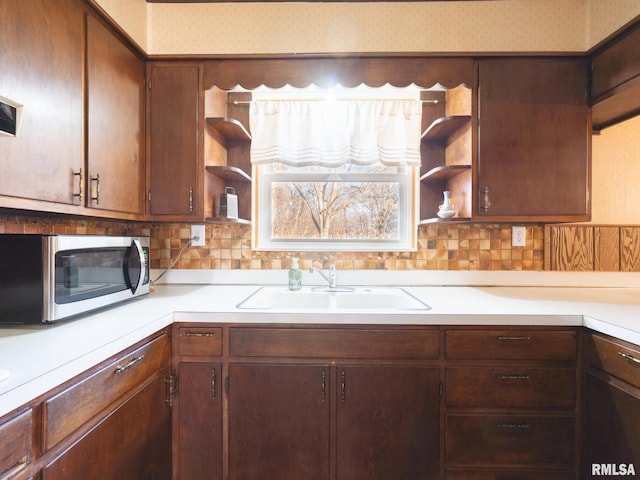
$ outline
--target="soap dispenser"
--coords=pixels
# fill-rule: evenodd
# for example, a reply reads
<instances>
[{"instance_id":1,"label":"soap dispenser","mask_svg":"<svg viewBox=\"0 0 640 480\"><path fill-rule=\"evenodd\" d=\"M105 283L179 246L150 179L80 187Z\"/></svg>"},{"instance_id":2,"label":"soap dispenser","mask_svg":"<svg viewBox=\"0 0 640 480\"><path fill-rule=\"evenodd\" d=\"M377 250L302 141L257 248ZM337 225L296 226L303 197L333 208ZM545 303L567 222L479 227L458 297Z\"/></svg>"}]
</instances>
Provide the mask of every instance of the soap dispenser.
<instances>
[{"instance_id":1,"label":"soap dispenser","mask_svg":"<svg viewBox=\"0 0 640 480\"><path fill-rule=\"evenodd\" d=\"M288 280L289 290L295 291L301 289L302 283L301 281L302 277L302 273L300 269L299 271L298 258L292 258L291 268L288 274Z\"/></svg>"}]
</instances>

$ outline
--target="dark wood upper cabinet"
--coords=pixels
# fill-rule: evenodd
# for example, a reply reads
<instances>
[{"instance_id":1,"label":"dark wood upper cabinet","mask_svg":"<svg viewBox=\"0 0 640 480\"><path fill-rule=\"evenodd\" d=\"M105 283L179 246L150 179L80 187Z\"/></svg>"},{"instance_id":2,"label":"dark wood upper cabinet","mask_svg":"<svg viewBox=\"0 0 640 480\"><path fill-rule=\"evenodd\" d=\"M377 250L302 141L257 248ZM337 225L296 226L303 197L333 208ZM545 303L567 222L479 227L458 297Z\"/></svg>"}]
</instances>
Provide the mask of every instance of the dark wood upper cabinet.
<instances>
[{"instance_id":1,"label":"dark wood upper cabinet","mask_svg":"<svg viewBox=\"0 0 640 480\"><path fill-rule=\"evenodd\" d=\"M584 221L590 219L590 118L587 102L588 73L586 60L581 58L517 59L485 60L479 62L478 99L478 143L477 176L475 183L476 204L475 213L478 220L529 221Z\"/></svg>"},{"instance_id":2,"label":"dark wood upper cabinet","mask_svg":"<svg viewBox=\"0 0 640 480\"><path fill-rule=\"evenodd\" d=\"M593 107L593 126L596 131L632 117L640 113L640 47L640 22L635 27L630 29L610 42L594 53L591 65L591 103Z\"/></svg>"},{"instance_id":3,"label":"dark wood upper cabinet","mask_svg":"<svg viewBox=\"0 0 640 480\"><path fill-rule=\"evenodd\" d=\"M203 170L200 158L202 154L201 141L202 104L200 82L200 67L198 63L165 62L167 63L151 63L148 70L148 78L150 82L148 99L150 180L149 211L152 218L171 220L200 220L204 218L202 192Z\"/></svg>"},{"instance_id":4,"label":"dark wood upper cabinet","mask_svg":"<svg viewBox=\"0 0 640 480\"><path fill-rule=\"evenodd\" d=\"M48 0L3 0L0 4L0 16L2 23L0 30L0 94L24 106L22 119L17 137L0 136L0 206L72 213L78 212L81 203L79 195L80 171L84 162L84 73L84 16L83 3L79 0L60 0L53 5Z\"/></svg>"},{"instance_id":5,"label":"dark wood upper cabinet","mask_svg":"<svg viewBox=\"0 0 640 480\"><path fill-rule=\"evenodd\" d=\"M86 205L92 208L111 211L110 215L117 216L121 215L142 218L144 211L145 187L145 147L144 100L145 62L110 31L102 22L92 15L87 15L87 117L88 121L87 136L87 192Z\"/></svg>"}]
</instances>

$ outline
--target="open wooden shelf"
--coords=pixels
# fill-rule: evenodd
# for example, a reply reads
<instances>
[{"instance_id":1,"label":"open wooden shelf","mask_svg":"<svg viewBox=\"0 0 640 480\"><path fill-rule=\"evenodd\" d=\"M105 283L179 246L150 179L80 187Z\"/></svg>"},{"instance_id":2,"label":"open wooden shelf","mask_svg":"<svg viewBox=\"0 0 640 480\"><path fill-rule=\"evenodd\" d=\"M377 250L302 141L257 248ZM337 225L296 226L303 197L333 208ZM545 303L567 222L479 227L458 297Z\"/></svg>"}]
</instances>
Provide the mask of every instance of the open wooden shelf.
<instances>
[{"instance_id":1,"label":"open wooden shelf","mask_svg":"<svg viewBox=\"0 0 640 480\"><path fill-rule=\"evenodd\" d=\"M440 166L433 168L424 174L420 177L420 181L425 183L434 182L445 181L454 177L462 173L471 169L471 165L446 165L444 166Z\"/></svg>"},{"instance_id":2,"label":"open wooden shelf","mask_svg":"<svg viewBox=\"0 0 640 480\"><path fill-rule=\"evenodd\" d=\"M224 117L210 117L205 119L208 125L222 135L226 140L234 140L251 141L251 136L250 134L241 122L232 118Z\"/></svg>"},{"instance_id":3,"label":"open wooden shelf","mask_svg":"<svg viewBox=\"0 0 640 480\"><path fill-rule=\"evenodd\" d=\"M452 116L447 116L436 119L425 131L421 136L422 141L443 141L450 137L454 132L460 128L466 123L470 121L471 117L470 115L456 115Z\"/></svg>"},{"instance_id":4,"label":"open wooden shelf","mask_svg":"<svg viewBox=\"0 0 640 480\"><path fill-rule=\"evenodd\" d=\"M221 217L209 217L204 220L209 223L215 223L238 224L243 224L250 225L252 221L245 219L239 218L237 219Z\"/></svg>"},{"instance_id":5,"label":"open wooden shelf","mask_svg":"<svg viewBox=\"0 0 640 480\"><path fill-rule=\"evenodd\" d=\"M422 225L426 224L445 223L466 223L471 221L471 218L467 217L454 217L446 218L434 217L432 218L428 218L420 220L419 224Z\"/></svg>"},{"instance_id":6,"label":"open wooden shelf","mask_svg":"<svg viewBox=\"0 0 640 480\"><path fill-rule=\"evenodd\" d=\"M251 182L252 180L251 176L239 168L231 166L226 166L223 165L219 166L206 166L205 169L209 172L217 177L229 182L235 181L236 182Z\"/></svg>"}]
</instances>

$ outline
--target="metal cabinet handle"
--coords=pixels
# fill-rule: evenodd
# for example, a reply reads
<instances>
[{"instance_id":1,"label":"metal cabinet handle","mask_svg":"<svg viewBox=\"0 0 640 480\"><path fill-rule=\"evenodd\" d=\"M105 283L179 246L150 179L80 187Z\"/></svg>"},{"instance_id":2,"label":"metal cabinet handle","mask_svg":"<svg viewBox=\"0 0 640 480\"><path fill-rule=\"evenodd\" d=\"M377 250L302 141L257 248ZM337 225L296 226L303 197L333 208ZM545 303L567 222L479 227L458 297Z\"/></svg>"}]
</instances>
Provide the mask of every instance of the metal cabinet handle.
<instances>
[{"instance_id":1,"label":"metal cabinet handle","mask_svg":"<svg viewBox=\"0 0 640 480\"><path fill-rule=\"evenodd\" d=\"M189 332L185 332L183 335L183 336L188 337L212 337L216 334L212 333L207 333Z\"/></svg>"},{"instance_id":2,"label":"metal cabinet handle","mask_svg":"<svg viewBox=\"0 0 640 480\"><path fill-rule=\"evenodd\" d=\"M491 205L489 194L490 191L488 186L485 186L484 190L483 191L483 201L484 212L488 212L489 209Z\"/></svg>"},{"instance_id":3,"label":"metal cabinet handle","mask_svg":"<svg viewBox=\"0 0 640 480\"><path fill-rule=\"evenodd\" d=\"M498 379L502 381L513 381L511 380L527 381L530 379L530 375L517 375L519 374L512 375L501 374L497 375Z\"/></svg>"},{"instance_id":4,"label":"metal cabinet handle","mask_svg":"<svg viewBox=\"0 0 640 480\"><path fill-rule=\"evenodd\" d=\"M640 359L636 358L633 356L629 354L622 352L618 352L618 355L630 361L635 364L640 364Z\"/></svg>"},{"instance_id":5,"label":"metal cabinet handle","mask_svg":"<svg viewBox=\"0 0 640 480\"><path fill-rule=\"evenodd\" d=\"M189 211L192 212L193 212L193 189L191 186L189 189Z\"/></svg>"},{"instance_id":6,"label":"metal cabinet handle","mask_svg":"<svg viewBox=\"0 0 640 480\"><path fill-rule=\"evenodd\" d=\"M168 377L165 377L165 385L166 389L165 396L166 394L165 402L168 407L173 407L173 398L175 391L175 379L173 375L169 375Z\"/></svg>"},{"instance_id":7,"label":"metal cabinet handle","mask_svg":"<svg viewBox=\"0 0 640 480\"><path fill-rule=\"evenodd\" d=\"M95 177L90 177L90 181L95 183L95 196L91 196L91 201L95 201L96 205L99 205L100 185L100 177L99 173L95 175L97 176Z\"/></svg>"},{"instance_id":8,"label":"metal cabinet handle","mask_svg":"<svg viewBox=\"0 0 640 480\"><path fill-rule=\"evenodd\" d=\"M30 456L27 454L18 460L16 464L9 469L4 472L0 472L0 480L7 480L15 475L27 466L30 462Z\"/></svg>"},{"instance_id":9,"label":"metal cabinet handle","mask_svg":"<svg viewBox=\"0 0 640 480\"><path fill-rule=\"evenodd\" d=\"M80 204L82 204L83 198L83 183L84 179L83 170L81 167L78 172L73 172L73 177L77 176L78 178L78 193L73 193L73 197L77 197Z\"/></svg>"},{"instance_id":10,"label":"metal cabinet handle","mask_svg":"<svg viewBox=\"0 0 640 480\"><path fill-rule=\"evenodd\" d=\"M324 402L326 398L326 378L327 374L325 369L323 369L321 375L321 398L322 402Z\"/></svg>"},{"instance_id":11,"label":"metal cabinet handle","mask_svg":"<svg viewBox=\"0 0 640 480\"><path fill-rule=\"evenodd\" d=\"M341 400L343 403L346 399L346 374L344 370L341 370Z\"/></svg>"},{"instance_id":12,"label":"metal cabinet handle","mask_svg":"<svg viewBox=\"0 0 640 480\"><path fill-rule=\"evenodd\" d=\"M114 374L118 374L122 373L133 366L134 365L144 359L144 355L140 355L140 356L134 358L125 365L116 367L115 371L114 369Z\"/></svg>"},{"instance_id":13,"label":"metal cabinet handle","mask_svg":"<svg viewBox=\"0 0 640 480\"><path fill-rule=\"evenodd\" d=\"M500 429L514 429L525 430L531 428L531 425L527 423L497 423L497 427Z\"/></svg>"},{"instance_id":14,"label":"metal cabinet handle","mask_svg":"<svg viewBox=\"0 0 640 480\"><path fill-rule=\"evenodd\" d=\"M528 336L498 336L498 340L503 341L530 341L532 337Z\"/></svg>"}]
</instances>

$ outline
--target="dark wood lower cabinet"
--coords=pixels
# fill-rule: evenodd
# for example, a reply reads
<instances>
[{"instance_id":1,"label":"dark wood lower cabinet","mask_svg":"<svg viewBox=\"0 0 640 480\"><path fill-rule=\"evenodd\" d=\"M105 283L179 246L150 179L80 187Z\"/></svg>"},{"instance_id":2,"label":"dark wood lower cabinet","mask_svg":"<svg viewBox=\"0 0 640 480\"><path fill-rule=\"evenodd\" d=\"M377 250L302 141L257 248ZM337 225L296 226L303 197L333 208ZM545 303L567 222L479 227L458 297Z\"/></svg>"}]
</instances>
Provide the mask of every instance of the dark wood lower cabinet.
<instances>
[{"instance_id":1,"label":"dark wood lower cabinet","mask_svg":"<svg viewBox=\"0 0 640 480\"><path fill-rule=\"evenodd\" d=\"M479 470L468 470L448 471L446 475L446 480L565 480L575 478L574 472L570 471L565 472L544 470Z\"/></svg>"},{"instance_id":2,"label":"dark wood lower cabinet","mask_svg":"<svg viewBox=\"0 0 640 480\"><path fill-rule=\"evenodd\" d=\"M220 363L200 362L181 362L178 367L179 391L174 408L176 408L175 436L177 456L175 460L174 471L177 478L181 480L196 480L200 479L217 480L222 479L222 402L223 390L222 371Z\"/></svg>"},{"instance_id":3,"label":"dark wood lower cabinet","mask_svg":"<svg viewBox=\"0 0 640 480\"><path fill-rule=\"evenodd\" d=\"M59 457L43 469L43 480L77 480L81 479L102 480L162 480L171 478L170 421L170 410L165 402L166 383L164 378L169 374L167 369L162 374L158 375L75 443Z\"/></svg>"},{"instance_id":4,"label":"dark wood lower cabinet","mask_svg":"<svg viewBox=\"0 0 640 480\"><path fill-rule=\"evenodd\" d=\"M231 364L229 370L229 479L258 480L267 479L290 480L324 480L329 478L330 438L329 426L331 390L328 365L295 365Z\"/></svg>"},{"instance_id":5,"label":"dark wood lower cabinet","mask_svg":"<svg viewBox=\"0 0 640 480\"><path fill-rule=\"evenodd\" d=\"M337 460L337 480L384 480L388 479L421 480L438 479L440 474L439 449L440 434L439 421L439 369L435 367L417 366L353 366L337 367L338 385L336 442Z\"/></svg>"},{"instance_id":6,"label":"dark wood lower cabinet","mask_svg":"<svg viewBox=\"0 0 640 480\"><path fill-rule=\"evenodd\" d=\"M620 477L621 464L626 471L631 464L636 475L640 475L640 389L617 380L589 373L586 380L584 441L583 472L582 479ZM602 474L606 470L610 475ZM614 476L614 468L618 473ZM638 377L640 381L640 367Z\"/></svg>"},{"instance_id":7,"label":"dark wood lower cabinet","mask_svg":"<svg viewBox=\"0 0 640 480\"><path fill-rule=\"evenodd\" d=\"M439 369L434 367L389 365L390 366L352 365L345 366L307 365L232 364L229 368L229 478L234 479L325 480L331 478L342 480L386 480L390 478L424 480L439 479Z\"/></svg>"},{"instance_id":8,"label":"dark wood lower cabinet","mask_svg":"<svg viewBox=\"0 0 640 480\"><path fill-rule=\"evenodd\" d=\"M574 416L510 415L459 414L447 416L446 427L447 434L446 449L446 462L450 465L475 465L479 467L496 465L516 467L522 466L553 467L563 466L568 469L574 468L576 447L575 436L575 420Z\"/></svg>"}]
</instances>

